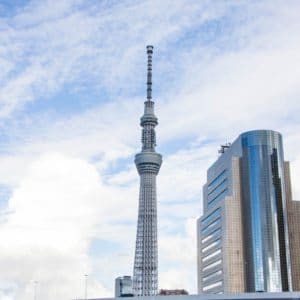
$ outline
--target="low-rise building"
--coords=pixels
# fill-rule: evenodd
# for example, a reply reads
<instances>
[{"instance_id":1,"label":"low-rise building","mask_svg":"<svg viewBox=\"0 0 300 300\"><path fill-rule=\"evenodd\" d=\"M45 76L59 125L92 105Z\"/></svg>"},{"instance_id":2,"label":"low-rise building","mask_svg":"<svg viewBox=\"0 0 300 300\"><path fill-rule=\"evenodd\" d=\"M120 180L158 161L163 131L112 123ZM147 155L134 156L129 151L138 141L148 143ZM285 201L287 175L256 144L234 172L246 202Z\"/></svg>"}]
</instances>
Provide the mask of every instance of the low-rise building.
<instances>
[{"instance_id":1,"label":"low-rise building","mask_svg":"<svg viewBox=\"0 0 300 300\"><path fill-rule=\"evenodd\" d=\"M121 277L117 277L115 280L115 297L131 297L133 296L132 285L132 280L131 276L123 276Z\"/></svg>"}]
</instances>

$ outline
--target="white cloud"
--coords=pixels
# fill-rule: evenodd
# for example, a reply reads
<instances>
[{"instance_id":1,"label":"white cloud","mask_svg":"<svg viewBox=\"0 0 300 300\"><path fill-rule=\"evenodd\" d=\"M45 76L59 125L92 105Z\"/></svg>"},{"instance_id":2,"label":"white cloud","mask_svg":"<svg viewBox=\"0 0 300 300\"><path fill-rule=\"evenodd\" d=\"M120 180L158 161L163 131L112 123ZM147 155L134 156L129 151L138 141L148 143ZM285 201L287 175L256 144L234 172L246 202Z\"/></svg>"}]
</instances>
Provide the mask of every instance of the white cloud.
<instances>
[{"instance_id":1,"label":"white cloud","mask_svg":"<svg viewBox=\"0 0 300 300\"><path fill-rule=\"evenodd\" d=\"M27 102L49 97L59 90L63 88L65 84L77 84L77 89L88 82L106 89L111 93L110 98L114 97L121 89L125 92L136 90L136 78L138 83L144 82L136 70L141 69L143 58L141 51L149 40L164 49L170 41L175 40L187 30L197 24L202 24L207 21L222 16L226 11L226 7L219 5L213 7L203 4L186 5L185 1L166 1L162 2L152 1L137 2L133 1L126 1L121 4L108 6L97 4L84 5L83 1L65 0L54 6L51 1L34 1L8 21L4 21L2 57L3 70L8 70L2 77L1 99L2 107L0 116L4 117L23 107Z\"/></svg>"},{"instance_id":2,"label":"white cloud","mask_svg":"<svg viewBox=\"0 0 300 300\"><path fill-rule=\"evenodd\" d=\"M39 280L39 296L44 299L62 298L64 297L73 298L81 292L80 284L83 274L92 272L92 265L87 253L91 241L101 218L105 224L105 217L110 211L109 203L100 200L104 195L110 193L102 186L100 177L94 167L79 159L67 157L57 153L50 153L44 155L36 160L14 193L9 203L9 210L15 212L8 217L7 223L1 225L0 236L6 242L1 248L0 263L5 272L0 274L2 280L9 280L17 282L16 298L31 299L30 290L32 286L32 280ZM94 282L91 288L91 294L107 293L104 287Z\"/></svg>"},{"instance_id":3,"label":"white cloud","mask_svg":"<svg viewBox=\"0 0 300 300\"><path fill-rule=\"evenodd\" d=\"M176 289L185 288L190 292L194 292L196 284L196 278L195 274L196 270L196 237L195 218L187 218L184 222L184 234L161 234L159 242L159 261L164 263L160 263L160 288L165 289Z\"/></svg>"},{"instance_id":4,"label":"white cloud","mask_svg":"<svg viewBox=\"0 0 300 300\"><path fill-rule=\"evenodd\" d=\"M182 202L196 199L201 194L202 184L205 181L207 168L214 157L215 148L211 146L200 145L188 148L188 144L184 150L180 150L172 154L165 157L159 177L159 193L162 198L168 201L173 202L179 201Z\"/></svg>"}]
</instances>

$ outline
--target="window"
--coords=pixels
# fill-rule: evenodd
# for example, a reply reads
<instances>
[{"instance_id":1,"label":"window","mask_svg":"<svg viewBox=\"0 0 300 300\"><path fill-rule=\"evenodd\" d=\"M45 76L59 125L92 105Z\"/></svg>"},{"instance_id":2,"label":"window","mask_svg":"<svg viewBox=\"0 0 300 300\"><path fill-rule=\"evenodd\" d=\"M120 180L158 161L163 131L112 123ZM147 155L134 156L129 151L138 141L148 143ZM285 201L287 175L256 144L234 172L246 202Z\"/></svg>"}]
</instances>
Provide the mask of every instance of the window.
<instances>
[{"instance_id":1,"label":"window","mask_svg":"<svg viewBox=\"0 0 300 300\"><path fill-rule=\"evenodd\" d=\"M202 249L202 253L206 252L207 251L215 246L220 244L221 240L222 239L217 239L217 240L210 244L206 247Z\"/></svg>"},{"instance_id":2,"label":"window","mask_svg":"<svg viewBox=\"0 0 300 300\"><path fill-rule=\"evenodd\" d=\"M204 277L202 278L204 279L202 279L204 283L206 281L209 280L214 277L222 274L222 270L218 270L218 271L212 273Z\"/></svg>"},{"instance_id":3,"label":"window","mask_svg":"<svg viewBox=\"0 0 300 300\"><path fill-rule=\"evenodd\" d=\"M217 281L219 282L216 282L212 284L208 285L204 287L203 286L203 291L206 291L213 288L217 287L222 286L222 281Z\"/></svg>"},{"instance_id":4,"label":"window","mask_svg":"<svg viewBox=\"0 0 300 300\"><path fill-rule=\"evenodd\" d=\"M218 224L219 222L220 224L220 217L218 218L214 221L202 229L202 233L204 233L208 231L209 231L209 229Z\"/></svg>"},{"instance_id":5,"label":"window","mask_svg":"<svg viewBox=\"0 0 300 300\"><path fill-rule=\"evenodd\" d=\"M224 176L227 174L227 170L225 170L221 172L208 186L209 189L213 187L214 185L215 187L215 184L219 182L223 177Z\"/></svg>"},{"instance_id":6,"label":"window","mask_svg":"<svg viewBox=\"0 0 300 300\"><path fill-rule=\"evenodd\" d=\"M217 229L212 232L206 237L202 239L202 244L209 240L210 239L214 237L219 233L221 232L221 228L219 228Z\"/></svg>"},{"instance_id":7,"label":"window","mask_svg":"<svg viewBox=\"0 0 300 300\"><path fill-rule=\"evenodd\" d=\"M227 192L227 188L225 189L214 198L208 202L208 207L210 207L214 204L220 200L225 196Z\"/></svg>"},{"instance_id":8,"label":"window","mask_svg":"<svg viewBox=\"0 0 300 300\"><path fill-rule=\"evenodd\" d=\"M207 223L216 216L220 214L219 213L221 209L219 208L216 209L201 221L202 225L203 224Z\"/></svg>"},{"instance_id":9,"label":"window","mask_svg":"<svg viewBox=\"0 0 300 300\"><path fill-rule=\"evenodd\" d=\"M224 189L224 188L227 184L227 178L226 178L212 190L208 193L208 197L209 196L214 193L216 193L223 189Z\"/></svg>"},{"instance_id":10,"label":"window","mask_svg":"<svg viewBox=\"0 0 300 300\"><path fill-rule=\"evenodd\" d=\"M203 272L208 270L216 266L221 264L222 260L220 260L222 259L218 260L204 267L203 268L202 270Z\"/></svg>"},{"instance_id":11,"label":"window","mask_svg":"<svg viewBox=\"0 0 300 300\"><path fill-rule=\"evenodd\" d=\"M221 249L219 249L214 252L203 258L202 261L204 262L210 259L211 258L215 257L216 256L221 253Z\"/></svg>"}]
</instances>

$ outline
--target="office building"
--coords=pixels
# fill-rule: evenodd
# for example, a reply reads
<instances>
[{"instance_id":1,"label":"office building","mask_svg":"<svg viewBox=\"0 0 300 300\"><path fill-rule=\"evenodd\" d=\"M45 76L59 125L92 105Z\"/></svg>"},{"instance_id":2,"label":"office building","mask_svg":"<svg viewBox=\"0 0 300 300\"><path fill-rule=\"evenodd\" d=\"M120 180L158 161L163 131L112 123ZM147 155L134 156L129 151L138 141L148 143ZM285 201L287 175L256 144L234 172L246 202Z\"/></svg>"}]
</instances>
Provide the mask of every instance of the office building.
<instances>
[{"instance_id":1,"label":"office building","mask_svg":"<svg viewBox=\"0 0 300 300\"><path fill-rule=\"evenodd\" d=\"M142 127L142 151L135 156L135 162L140 178L140 189L138 215L136 243L134 264L133 285L133 291L135 296L149 296L156 295L158 291L158 274L157 225L157 210L156 187L156 177L159 171L162 161L162 156L155 151L156 142L155 127L158 123L157 118L154 113L154 103L152 100L152 62L153 46L147 46L148 63L147 82L147 99L144 103L144 114L141 118L140 124Z\"/></svg>"},{"instance_id":2,"label":"office building","mask_svg":"<svg viewBox=\"0 0 300 300\"><path fill-rule=\"evenodd\" d=\"M289 162L285 162L285 174L286 186L287 208L287 213L289 237L289 241L291 260L292 282L292 287L294 291L300 291L300 201L293 201L292 198L291 188L290 173L290 169Z\"/></svg>"},{"instance_id":3,"label":"office building","mask_svg":"<svg viewBox=\"0 0 300 300\"><path fill-rule=\"evenodd\" d=\"M232 144L222 145L218 159L207 171L207 181L203 189L203 215L198 221L197 225L198 235L198 293L204 293L272 292L299 290L299 262L300 248L299 242L300 202L292 201L290 190L289 165L284 161L282 141L281 135L277 132L266 130L256 130L241 134Z\"/></svg>"},{"instance_id":4,"label":"office building","mask_svg":"<svg viewBox=\"0 0 300 300\"><path fill-rule=\"evenodd\" d=\"M133 296L132 285L132 280L131 276L124 276L122 277L117 277L115 280L115 297L131 297Z\"/></svg>"}]
</instances>

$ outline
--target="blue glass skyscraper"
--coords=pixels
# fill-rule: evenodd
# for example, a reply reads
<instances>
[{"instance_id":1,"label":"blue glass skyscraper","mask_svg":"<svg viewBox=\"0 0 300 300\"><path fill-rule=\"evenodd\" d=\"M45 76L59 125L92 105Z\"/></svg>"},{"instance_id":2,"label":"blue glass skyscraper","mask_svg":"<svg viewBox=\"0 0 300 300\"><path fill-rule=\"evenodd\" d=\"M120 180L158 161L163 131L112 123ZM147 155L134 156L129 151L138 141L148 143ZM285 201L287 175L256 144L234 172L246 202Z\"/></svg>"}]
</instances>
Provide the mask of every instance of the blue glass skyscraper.
<instances>
[{"instance_id":1,"label":"blue glass skyscraper","mask_svg":"<svg viewBox=\"0 0 300 300\"><path fill-rule=\"evenodd\" d=\"M288 291L299 285L300 277L295 275L296 266L293 270L293 258L297 257L294 239L290 242L290 236L300 239L300 230L288 225L291 221L289 207L295 207L293 214L298 214L300 219L300 202L292 201L289 194L290 186L287 164L284 159L281 133L269 130L256 130L243 133L231 144L222 146L218 160L210 167L207 173L207 182L204 186L203 193L203 215L198 221L198 292L214 293L233 292L265 292ZM293 233L289 227L294 228ZM290 247L291 243L295 246Z\"/></svg>"},{"instance_id":2,"label":"blue glass skyscraper","mask_svg":"<svg viewBox=\"0 0 300 300\"><path fill-rule=\"evenodd\" d=\"M246 286L249 291L287 291L291 289L291 274L287 220L285 188L283 149L281 136L278 132L261 130L248 132L241 135L242 157L242 191L243 199L242 204L243 212L242 216L245 247L245 252Z\"/></svg>"}]
</instances>

